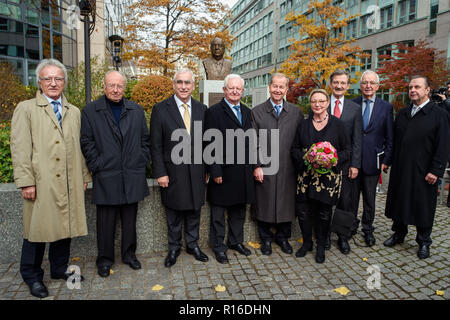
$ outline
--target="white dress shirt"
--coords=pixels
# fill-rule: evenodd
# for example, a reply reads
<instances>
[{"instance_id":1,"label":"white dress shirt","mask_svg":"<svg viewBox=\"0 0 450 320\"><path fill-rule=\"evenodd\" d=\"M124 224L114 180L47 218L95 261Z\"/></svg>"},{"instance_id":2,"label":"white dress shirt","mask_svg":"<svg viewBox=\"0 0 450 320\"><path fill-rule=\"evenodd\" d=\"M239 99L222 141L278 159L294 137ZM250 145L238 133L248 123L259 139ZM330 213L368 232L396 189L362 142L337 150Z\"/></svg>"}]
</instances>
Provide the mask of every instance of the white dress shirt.
<instances>
[{"instance_id":1,"label":"white dress shirt","mask_svg":"<svg viewBox=\"0 0 450 320\"><path fill-rule=\"evenodd\" d=\"M174 96L175 100L177 105L182 119L184 119L184 115L185 109L182 105L184 104L175 94ZM190 100L186 103L189 107L187 108L191 118L192 113L191 109L191 99L188 99Z\"/></svg>"}]
</instances>

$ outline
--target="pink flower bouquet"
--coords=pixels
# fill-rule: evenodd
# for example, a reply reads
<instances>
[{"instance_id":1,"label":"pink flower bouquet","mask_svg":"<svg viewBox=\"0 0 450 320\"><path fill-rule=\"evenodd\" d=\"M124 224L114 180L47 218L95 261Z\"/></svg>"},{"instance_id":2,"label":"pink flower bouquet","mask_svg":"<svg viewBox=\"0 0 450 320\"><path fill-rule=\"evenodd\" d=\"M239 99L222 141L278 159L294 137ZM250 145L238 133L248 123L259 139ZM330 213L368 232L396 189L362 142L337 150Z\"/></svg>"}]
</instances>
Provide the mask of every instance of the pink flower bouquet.
<instances>
[{"instance_id":1,"label":"pink flower bouquet","mask_svg":"<svg viewBox=\"0 0 450 320\"><path fill-rule=\"evenodd\" d=\"M325 174L330 172L333 166L336 166L338 159L336 150L330 142L325 141L313 144L305 154L303 158L308 170L312 170L311 169L320 174Z\"/></svg>"}]
</instances>

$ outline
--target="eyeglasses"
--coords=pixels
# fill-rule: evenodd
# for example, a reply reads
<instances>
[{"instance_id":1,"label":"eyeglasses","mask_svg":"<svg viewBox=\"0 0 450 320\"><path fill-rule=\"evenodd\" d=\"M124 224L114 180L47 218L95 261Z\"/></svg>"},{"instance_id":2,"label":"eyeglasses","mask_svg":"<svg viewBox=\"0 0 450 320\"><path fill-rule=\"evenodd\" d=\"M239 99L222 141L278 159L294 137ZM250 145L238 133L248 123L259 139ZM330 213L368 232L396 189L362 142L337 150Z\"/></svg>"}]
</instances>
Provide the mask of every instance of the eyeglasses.
<instances>
[{"instance_id":1,"label":"eyeglasses","mask_svg":"<svg viewBox=\"0 0 450 320\"><path fill-rule=\"evenodd\" d=\"M373 86L378 84L377 82L373 81L367 82L369 81L362 81L364 82L360 82L362 83L360 84L364 86L369 84Z\"/></svg>"},{"instance_id":2,"label":"eyeglasses","mask_svg":"<svg viewBox=\"0 0 450 320\"><path fill-rule=\"evenodd\" d=\"M184 83L185 85L189 85L193 83L193 81L189 80L177 80L174 82L178 85L182 85Z\"/></svg>"},{"instance_id":3,"label":"eyeglasses","mask_svg":"<svg viewBox=\"0 0 450 320\"><path fill-rule=\"evenodd\" d=\"M235 87L229 88L231 87L226 87L225 86L226 90L231 91L237 91L239 92L244 91L244 88Z\"/></svg>"},{"instance_id":4,"label":"eyeglasses","mask_svg":"<svg viewBox=\"0 0 450 320\"><path fill-rule=\"evenodd\" d=\"M312 104L318 104L323 105L329 101L326 100L313 100L309 102Z\"/></svg>"},{"instance_id":5,"label":"eyeglasses","mask_svg":"<svg viewBox=\"0 0 450 320\"><path fill-rule=\"evenodd\" d=\"M39 78L40 81L45 83L48 84L52 83L54 81L57 83L61 83L65 81L65 78L61 77L55 77L53 78L46 77L42 78Z\"/></svg>"},{"instance_id":6,"label":"eyeglasses","mask_svg":"<svg viewBox=\"0 0 450 320\"><path fill-rule=\"evenodd\" d=\"M121 91L122 91L126 88L122 85L112 84L108 84L107 83L106 88L110 90L112 89L116 89L116 88Z\"/></svg>"}]
</instances>

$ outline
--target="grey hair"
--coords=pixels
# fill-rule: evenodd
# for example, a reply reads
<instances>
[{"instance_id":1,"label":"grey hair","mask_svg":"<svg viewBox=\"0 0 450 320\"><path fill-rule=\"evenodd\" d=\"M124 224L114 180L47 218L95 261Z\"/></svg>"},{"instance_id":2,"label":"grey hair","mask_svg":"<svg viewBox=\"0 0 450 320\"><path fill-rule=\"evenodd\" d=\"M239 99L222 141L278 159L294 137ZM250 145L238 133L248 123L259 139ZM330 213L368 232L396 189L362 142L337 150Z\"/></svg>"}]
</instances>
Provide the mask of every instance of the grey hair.
<instances>
[{"instance_id":1,"label":"grey hair","mask_svg":"<svg viewBox=\"0 0 450 320\"><path fill-rule=\"evenodd\" d=\"M368 74L375 74L377 83L379 83L380 82L378 74L372 70L367 70L363 72L361 76L360 81L362 82L364 76Z\"/></svg>"},{"instance_id":2,"label":"grey hair","mask_svg":"<svg viewBox=\"0 0 450 320\"><path fill-rule=\"evenodd\" d=\"M285 78L286 80L286 86L290 85L289 84L289 79L285 74L281 73L273 73L270 80L269 85L272 84L274 78L279 77Z\"/></svg>"},{"instance_id":3,"label":"grey hair","mask_svg":"<svg viewBox=\"0 0 450 320\"><path fill-rule=\"evenodd\" d=\"M104 77L104 81L103 82L106 87L106 80L107 76L113 73L117 73L121 75L125 82L125 88L127 83L127 79L126 77L122 72L115 70L110 70L106 72Z\"/></svg>"},{"instance_id":4,"label":"grey hair","mask_svg":"<svg viewBox=\"0 0 450 320\"><path fill-rule=\"evenodd\" d=\"M54 66L60 68L63 72L64 73L65 85L67 84L67 79L68 75L67 74L67 70L65 66L59 61L55 59L45 59L41 60L36 68L36 77L38 84L40 80L40 74L42 70L43 69L48 66Z\"/></svg>"},{"instance_id":5,"label":"grey hair","mask_svg":"<svg viewBox=\"0 0 450 320\"><path fill-rule=\"evenodd\" d=\"M178 70L175 74L173 78L173 82L175 82L175 80L179 74L187 72L189 72L191 75L193 82L195 82L195 77L193 73L190 69L186 68L181 68L183 69Z\"/></svg>"},{"instance_id":6,"label":"grey hair","mask_svg":"<svg viewBox=\"0 0 450 320\"><path fill-rule=\"evenodd\" d=\"M229 80L232 79L237 79L241 80L242 84L242 88L244 88L245 81L240 75L236 74L229 74L225 77L224 82L224 87L227 87L228 83Z\"/></svg>"},{"instance_id":7,"label":"grey hair","mask_svg":"<svg viewBox=\"0 0 450 320\"><path fill-rule=\"evenodd\" d=\"M333 80L334 76L342 75L346 75L348 80L347 83L350 83L350 74L344 70L338 69L334 71L330 76L330 84Z\"/></svg>"}]
</instances>

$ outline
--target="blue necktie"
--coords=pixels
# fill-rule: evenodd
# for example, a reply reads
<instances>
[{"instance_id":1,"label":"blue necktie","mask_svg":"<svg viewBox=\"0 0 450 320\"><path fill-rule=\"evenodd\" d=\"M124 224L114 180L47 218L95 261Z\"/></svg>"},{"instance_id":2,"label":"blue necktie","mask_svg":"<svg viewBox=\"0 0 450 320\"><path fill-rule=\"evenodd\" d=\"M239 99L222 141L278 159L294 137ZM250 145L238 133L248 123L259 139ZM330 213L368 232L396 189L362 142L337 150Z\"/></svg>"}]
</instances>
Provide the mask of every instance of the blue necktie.
<instances>
[{"instance_id":1,"label":"blue necktie","mask_svg":"<svg viewBox=\"0 0 450 320\"><path fill-rule=\"evenodd\" d=\"M365 130L367 128L370 118L370 104L371 100L365 100L366 106L363 115L363 129Z\"/></svg>"},{"instance_id":2,"label":"blue necktie","mask_svg":"<svg viewBox=\"0 0 450 320\"><path fill-rule=\"evenodd\" d=\"M52 101L53 109L61 127L61 119L62 117L58 107L59 106L59 102L57 101Z\"/></svg>"},{"instance_id":3,"label":"blue necktie","mask_svg":"<svg viewBox=\"0 0 450 320\"><path fill-rule=\"evenodd\" d=\"M278 116L280 115L281 109L281 105L275 105L274 107L276 111Z\"/></svg>"},{"instance_id":4,"label":"blue necktie","mask_svg":"<svg viewBox=\"0 0 450 320\"><path fill-rule=\"evenodd\" d=\"M242 124L242 115L240 111L240 107L238 104L237 106L233 106L233 107L236 111L238 120L239 120L240 124Z\"/></svg>"}]
</instances>

